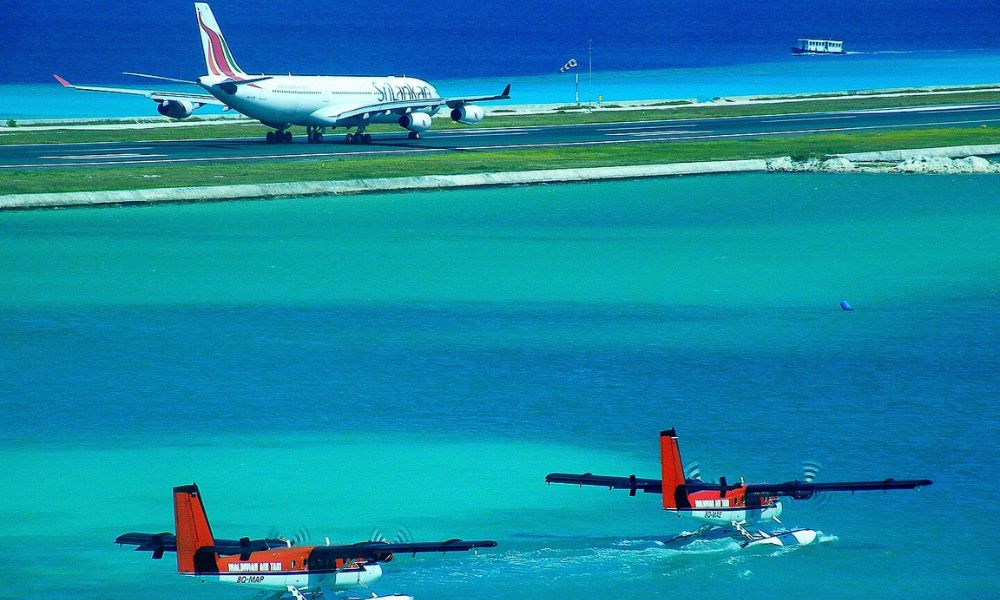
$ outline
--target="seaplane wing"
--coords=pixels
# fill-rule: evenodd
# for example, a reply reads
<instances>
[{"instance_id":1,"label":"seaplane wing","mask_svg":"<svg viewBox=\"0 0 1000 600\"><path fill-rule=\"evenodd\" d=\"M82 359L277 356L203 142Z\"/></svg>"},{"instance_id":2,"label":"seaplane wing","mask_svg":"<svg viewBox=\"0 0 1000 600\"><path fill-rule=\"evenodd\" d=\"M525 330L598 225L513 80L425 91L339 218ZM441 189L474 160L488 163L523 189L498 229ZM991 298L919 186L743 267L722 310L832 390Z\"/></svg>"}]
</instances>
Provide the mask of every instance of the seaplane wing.
<instances>
[{"instance_id":1,"label":"seaplane wing","mask_svg":"<svg viewBox=\"0 0 1000 600\"><path fill-rule=\"evenodd\" d=\"M626 476L606 476L594 475L590 473L578 474L551 473L546 476L545 483L556 483L584 485L604 487L611 489L629 489L630 495L634 495L638 489L646 493L662 494L662 480L638 478L634 475Z\"/></svg>"},{"instance_id":2,"label":"seaplane wing","mask_svg":"<svg viewBox=\"0 0 1000 600\"><path fill-rule=\"evenodd\" d=\"M224 105L224 103L209 94L193 93L174 91L170 92L129 88L121 88L74 85L58 75L53 76L62 86L82 91L98 92L139 95L160 103L171 101L181 101L200 106L209 104L216 105Z\"/></svg>"},{"instance_id":3,"label":"seaplane wing","mask_svg":"<svg viewBox=\"0 0 1000 600\"><path fill-rule=\"evenodd\" d=\"M813 482L793 481L776 484L747 484L745 492L749 495L790 497L794 499L807 499L820 492L833 492L840 491L844 492L915 489L924 486L932 485L932 481L927 479L913 480L899 480L891 478L885 480L875 481L841 482Z\"/></svg>"},{"instance_id":4,"label":"seaplane wing","mask_svg":"<svg viewBox=\"0 0 1000 600\"><path fill-rule=\"evenodd\" d=\"M440 542L419 542L397 543L378 541L371 541L345 545L319 546L324 555L347 559L354 559L361 558L374 561L383 560L385 556L396 553L401 554L407 554L468 551L478 548L496 547L497 542L488 540L466 541L458 539L453 539Z\"/></svg>"},{"instance_id":5,"label":"seaplane wing","mask_svg":"<svg viewBox=\"0 0 1000 600\"><path fill-rule=\"evenodd\" d=\"M134 545L137 552L152 552L152 558L157 559L161 558L164 552L177 552L176 536L172 533L166 532L156 534L131 532L118 536L114 543L121 545ZM284 539L276 538L254 539L245 538L240 540L216 539L213 548L216 553L223 556L241 554L247 551L254 552L289 546L290 542Z\"/></svg>"},{"instance_id":6,"label":"seaplane wing","mask_svg":"<svg viewBox=\"0 0 1000 600\"><path fill-rule=\"evenodd\" d=\"M497 542L485 540L466 541L458 539L452 539L441 542L421 542L393 543L382 541L369 541L342 545L320 546L325 556L350 560L361 559L377 561L382 560L388 555L395 553L406 554L468 551L478 548L495 547ZM168 532L154 534L133 532L119 535L114 542L121 545L136 545L135 551L152 552L152 558L156 559L161 558L164 552L177 552L176 536ZM256 539L243 538L239 540L215 539L212 548L221 557L286 547L291 544L286 540L279 538L270 538Z\"/></svg>"},{"instance_id":7,"label":"seaplane wing","mask_svg":"<svg viewBox=\"0 0 1000 600\"><path fill-rule=\"evenodd\" d=\"M315 116L331 124L358 117L369 115L396 113L400 115L416 111L430 111L438 107L445 106L456 108L475 102L493 100L510 99L510 85L508 84L500 95L493 96L450 98L419 98L378 103L354 107L330 110L321 114L314 113Z\"/></svg>"}]
</instances>

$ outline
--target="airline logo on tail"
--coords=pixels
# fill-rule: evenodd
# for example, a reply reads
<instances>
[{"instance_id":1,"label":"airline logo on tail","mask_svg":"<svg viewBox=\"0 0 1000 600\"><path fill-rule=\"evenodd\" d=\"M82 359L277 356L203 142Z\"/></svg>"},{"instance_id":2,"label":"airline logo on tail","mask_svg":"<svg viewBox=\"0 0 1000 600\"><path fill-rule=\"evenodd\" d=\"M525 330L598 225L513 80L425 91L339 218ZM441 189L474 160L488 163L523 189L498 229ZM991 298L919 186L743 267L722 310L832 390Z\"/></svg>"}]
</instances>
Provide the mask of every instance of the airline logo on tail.
<instances>
[{"instance_id":1,"label":"airline logo on tail","mask_svg":"<svg viewBox=\"0 0 1000 600\"><path fill-rule=\"evenodd\" d=\"M209 5L205 3L195 3L196 14L200 31L208 74L219 76L225 76L235 80L241 80L245 78L245 74L235 61Z\"/></svg>"}]
</instances>

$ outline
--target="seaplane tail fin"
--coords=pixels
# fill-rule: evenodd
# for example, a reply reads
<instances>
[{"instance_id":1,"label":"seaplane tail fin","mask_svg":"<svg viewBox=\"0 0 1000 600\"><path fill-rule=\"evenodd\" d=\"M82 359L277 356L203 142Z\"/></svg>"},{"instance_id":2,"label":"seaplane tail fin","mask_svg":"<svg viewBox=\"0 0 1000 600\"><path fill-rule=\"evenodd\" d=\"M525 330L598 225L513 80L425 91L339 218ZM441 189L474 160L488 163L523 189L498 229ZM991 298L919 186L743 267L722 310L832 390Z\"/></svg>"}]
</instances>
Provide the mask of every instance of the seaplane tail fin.
<instances>
[{"instance_id":1,"label":"seaplane tail fin","mask_svg":"<svg viewBox=\"0 0 1000 600\"><path fill-rule=\"evenodd\" d=\"M197 484L176 487L173 489L178 573L192 573L209 571L216 568L215 557L215 543Z\"/></svg>"},{"instance_id":2,"label":"seaplane tail fin","mask_svg":"<svg viewBox=\"0 0 1000 600\"><path fill-rule=\"evenodd\" d=\"M664 509L673 510L688 505L685 489L685 475L682 464L675 430L672 428L661 432L660 438L662 484L662 501Z\"/></svg>"},{"instance_id":3,"label":"seaplane tail fin","mask_svg":"<svg viewBox=\"0 0 1000 600\"><path fill-rule=\"evenodd\" d=\"M206 64L208 75L227 77L237 81L246 78L246 74L237 64L232 54L210 7L207 3L195 3L195 8Z\"/></svg>"}]
</instances>

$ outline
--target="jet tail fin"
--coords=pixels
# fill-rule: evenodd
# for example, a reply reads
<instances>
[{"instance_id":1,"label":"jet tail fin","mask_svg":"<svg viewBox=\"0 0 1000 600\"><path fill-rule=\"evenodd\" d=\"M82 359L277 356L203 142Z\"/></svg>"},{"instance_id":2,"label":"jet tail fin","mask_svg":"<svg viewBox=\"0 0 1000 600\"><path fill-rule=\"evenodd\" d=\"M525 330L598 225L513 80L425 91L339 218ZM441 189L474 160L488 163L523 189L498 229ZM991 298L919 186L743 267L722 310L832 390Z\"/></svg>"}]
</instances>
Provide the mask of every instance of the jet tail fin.
<instances>
[{"instance_id":1,"label":"jet tail fin","mask_svg":"<svg viewBox=\"0 0 1000 600\"><path fill-rule=\"evenodd\" d=\"M195 8L208 75L223 76L235 80L245 79L246 74L237 64L233 56L209 5L203 2L195 3Z\"/></svg>"}]
</instances>

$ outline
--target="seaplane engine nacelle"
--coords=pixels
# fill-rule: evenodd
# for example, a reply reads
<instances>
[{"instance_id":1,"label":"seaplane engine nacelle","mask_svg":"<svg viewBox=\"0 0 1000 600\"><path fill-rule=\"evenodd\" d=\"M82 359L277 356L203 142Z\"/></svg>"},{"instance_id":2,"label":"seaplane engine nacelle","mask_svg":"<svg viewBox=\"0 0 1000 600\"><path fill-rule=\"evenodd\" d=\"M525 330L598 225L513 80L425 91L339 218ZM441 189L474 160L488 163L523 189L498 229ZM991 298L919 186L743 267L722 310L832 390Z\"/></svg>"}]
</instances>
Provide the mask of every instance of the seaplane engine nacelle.
<instances>
[{"instance_id":1,"label":"seaplane engine nacelle","mask_svg":"<svg viewBox=\"0 0 1000 600\"><path fill-rule=\"evenodd\" d=\"M483 109L481 107L473 105L463 105L452 110L450 114L452 120L464 124L473 125L477 124L483 120L485 116Z\"/></svg>"},{"instance_id":2,"label":"seaplane engine nacelle","mask_svg":"<svg viewBox=\"0 0 1000 600\"><path fill-rule=\"evenodd\" d=\"M414 112L401 116L397 123L402 127L411 131L418 132L423 132L431 128L432 124L430 115L422 112Z\"/></svg>"},{"instance_id":3,"label":"seaplane engine nacelle","mask_svg":"<svg viewBox=\"0 0 1000 600\"><path fill-rule=\"evenodd\" d=\"M194 106L190 102L183 100L164 100L158 104L157 111L162 115L170 118L179 119L187 118L193 114Z\"/></svg>"}]
</instances>

